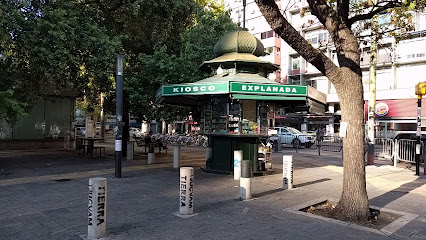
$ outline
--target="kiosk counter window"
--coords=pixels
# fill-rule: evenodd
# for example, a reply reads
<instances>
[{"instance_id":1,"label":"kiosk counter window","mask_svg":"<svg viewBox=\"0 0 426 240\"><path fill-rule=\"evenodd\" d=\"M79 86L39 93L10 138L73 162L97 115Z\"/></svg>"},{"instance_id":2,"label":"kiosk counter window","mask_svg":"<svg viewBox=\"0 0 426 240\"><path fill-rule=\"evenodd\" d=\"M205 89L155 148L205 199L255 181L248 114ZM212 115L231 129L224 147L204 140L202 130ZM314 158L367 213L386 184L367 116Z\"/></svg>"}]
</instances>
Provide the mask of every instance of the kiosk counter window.
<instances>
[{"instance_id":1,"label":"kiosk counter window","mask_svg":"<svg viewBox=\"0 0 426 240\"><path fill-rule=\"evenodd\" d=\"M260 101L252 100L233 100L226 97L215 97L206 102L205 103L202 108L202 114L200 124L201 131L206 134L214 133L215 134L231 134L246 135L244 134L266 135L268 131L268 119L271 114L270 111L270 106L267 105L263 106L259 106Z\"/></svg>"}]
</instances>

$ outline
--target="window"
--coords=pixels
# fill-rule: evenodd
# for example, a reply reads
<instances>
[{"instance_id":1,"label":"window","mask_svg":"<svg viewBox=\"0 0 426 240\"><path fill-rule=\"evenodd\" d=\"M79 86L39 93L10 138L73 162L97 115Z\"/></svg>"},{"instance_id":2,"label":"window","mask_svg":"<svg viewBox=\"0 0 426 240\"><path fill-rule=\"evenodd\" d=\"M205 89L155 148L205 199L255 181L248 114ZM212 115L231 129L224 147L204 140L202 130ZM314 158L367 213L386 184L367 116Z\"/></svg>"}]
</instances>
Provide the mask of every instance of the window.
<instances>
[{"instance_id":1,"label":"window","mask_svg":"<svg viewBox=\"0 0 426 240\"><path fill-rule=\"evenodd\" d=\"M300 58L295 58L293 59L292 60L292 70L300 70Z\"/></svg>"},{"instance_id":2,"label":"window","mask_svg":"<svg viewBox=\"0 0 426 240\"><path fill-rule=\"evenodd\" d=\"M274 35L275 35L273 30L269 30L271 31L263 32L261 34L261 39L264 39L274 37Z\"/></svg>"},{"instance_id":3,"label":"window","mask_svg":"<svg viewBox=\"0 0 426 240\"><path fill-rule=\"evenodd\" d=\"M315 79L307 79L306 81L306 85L309 86L310 86L317 89L317 80Z\"/></svg>"},{"instance_id":4,"label":"window","mask_svg":"<svg viewBox=\"0 0 426 240\"><path fill-rule=\"evenodd\" d=\"M306 40L310 43L315 45L319 43L320 44L328 43L328 33L326 32L320 32L322 33L317 33L312 35L308 35L306 38Z\"/></svg>"},{"instance_id":5,"label":"window","mask_svg":"<svg viewBox=\"0 0 426 240\"><path fill-rule=\"evenodd\" d=\"M269 54L272 54L273 52L273 47L268 47L264 49L265 52Z\"/></svg>"}]
</instances>

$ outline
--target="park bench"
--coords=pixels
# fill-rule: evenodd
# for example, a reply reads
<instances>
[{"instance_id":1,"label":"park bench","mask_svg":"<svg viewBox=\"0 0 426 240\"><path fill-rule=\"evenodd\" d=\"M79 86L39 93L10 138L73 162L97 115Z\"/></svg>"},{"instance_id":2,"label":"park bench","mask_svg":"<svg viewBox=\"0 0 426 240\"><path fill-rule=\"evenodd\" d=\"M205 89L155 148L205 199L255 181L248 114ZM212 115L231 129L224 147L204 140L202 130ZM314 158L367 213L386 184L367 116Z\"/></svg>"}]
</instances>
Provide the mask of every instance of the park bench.
<instances>
[{"instance_id":1,"label":"park bench","mask_svg":"<svg viewBox=\"0 0 426 240\"><path fill-rule=\"evenodd\" d=\"M145 149L145 154L147 151L147 147L149 150L149 147L153 147L155 153L155 148L158 148L160 154L161 152L161 150L165 150L165 151L167 155L167 150L168 148L166 143L164 142L158 141L150 143L147 144L144 139L140 138L135 138L136 142L136 145L140 147L144 147Z\"/></svg>"}]
</instances>

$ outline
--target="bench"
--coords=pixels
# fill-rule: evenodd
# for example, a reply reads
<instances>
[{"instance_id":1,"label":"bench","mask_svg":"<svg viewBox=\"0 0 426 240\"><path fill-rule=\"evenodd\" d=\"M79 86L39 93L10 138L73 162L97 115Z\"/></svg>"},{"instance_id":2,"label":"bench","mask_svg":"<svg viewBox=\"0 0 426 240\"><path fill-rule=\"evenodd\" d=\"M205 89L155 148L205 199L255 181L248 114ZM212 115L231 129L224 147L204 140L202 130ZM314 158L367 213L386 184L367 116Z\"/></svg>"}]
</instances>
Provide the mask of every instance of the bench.
<instances>
[{"instance_id":1,"label":"bench","mask_svg":"<svg viewBox=\"0 0 426 240\"><path fill-rule=\"evenodd\" d=\"M162 142L161 142L145 143L145 140L139 138L135 138L137 146L146 148L145 149L145 154L147 151L147 146L149 149L150 145L153 145L154 151L155 153L155 148L158 148L160 154L162 149L166 151L166 155L167 153L167 144Z\"/></svg>"},{"instance_id":2,"label":"bench","mask_svg":"<svg viewBox=\"0 0 426 240\"><path fill-rule=\"evenodd\" d=\"M94 153L97 153L98 149L99 151L99 158L103 157L102 156L102 153L103 151L104 159L106 159L105 147L101 146L94 146L93 149Z\"/></svg>"}]
</instances>

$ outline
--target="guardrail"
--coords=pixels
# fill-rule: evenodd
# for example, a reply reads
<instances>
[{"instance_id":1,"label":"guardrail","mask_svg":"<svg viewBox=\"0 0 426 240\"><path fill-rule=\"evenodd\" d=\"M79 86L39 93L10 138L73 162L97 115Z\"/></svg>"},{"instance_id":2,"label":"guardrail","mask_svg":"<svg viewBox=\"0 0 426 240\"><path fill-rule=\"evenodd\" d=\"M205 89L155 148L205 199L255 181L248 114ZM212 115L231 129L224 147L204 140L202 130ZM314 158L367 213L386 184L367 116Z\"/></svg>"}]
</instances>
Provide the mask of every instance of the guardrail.
<instances>
[{"instance_id":1,"label":"guardrail","mask_svg":"<svg viewBox=\"0 0 426 240\"><path fill-rule=\"evenodd\" d=\"M395 142L393 139L381 138L376 138L374 148L375 152L374 152L376 157L380 157L388 159L392 159L394 155L394 150Z\"/></svg>"},{"instance_id":2,"label":"guardrail","mask_svg":"<svg viewBox=\"0 0 426 240\"><path fill-rule=\"evenodd\" d=\"M343 145L342 138L341 138L337 136L324 136L322 141L317 141L317 148L320 148L321 151L325 151L340 152L343 150Z\"/></svg>"}]
</instances>

